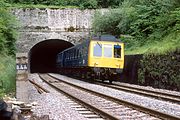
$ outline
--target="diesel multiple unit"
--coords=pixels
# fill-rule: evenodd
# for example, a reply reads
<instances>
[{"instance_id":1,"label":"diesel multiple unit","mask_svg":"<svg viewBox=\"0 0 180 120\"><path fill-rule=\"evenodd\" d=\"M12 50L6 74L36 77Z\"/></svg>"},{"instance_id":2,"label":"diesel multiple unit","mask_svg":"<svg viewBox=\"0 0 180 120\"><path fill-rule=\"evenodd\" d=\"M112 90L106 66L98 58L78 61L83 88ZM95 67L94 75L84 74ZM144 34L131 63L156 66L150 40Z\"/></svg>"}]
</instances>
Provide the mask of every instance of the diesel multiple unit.
<instances>
[{"instance_id":1,"label":"diesel multiple unit","mask_svg":"<svg viewBox=\"0 0 180 120\"><path fill-rule=\"evenodd\" d=\"M84 78L94 78L104 80L109 80L111 83L113 79L119 76L123 69L124 65L124 45L120 40L115 38L114 36L108 35L101 35L103 36L93 37L86 40L82 43L67 49L61 52L57 55L57 64L58 72L64 74L76 76L80 76Z\"/></svg>"}]
</instances>

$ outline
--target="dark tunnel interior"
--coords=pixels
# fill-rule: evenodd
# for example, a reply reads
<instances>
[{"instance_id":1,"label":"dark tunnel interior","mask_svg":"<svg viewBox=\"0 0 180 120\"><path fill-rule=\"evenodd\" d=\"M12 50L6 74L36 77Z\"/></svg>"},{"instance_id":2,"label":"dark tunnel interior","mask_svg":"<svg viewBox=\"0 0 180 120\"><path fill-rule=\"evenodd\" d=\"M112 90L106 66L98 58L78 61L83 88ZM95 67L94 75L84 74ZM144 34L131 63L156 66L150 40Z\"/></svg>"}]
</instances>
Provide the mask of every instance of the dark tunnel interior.
<instances>
[{"instance_id":1,"label":"dark tunnel interior","mask_svg":"<svg viewBox=\"0 0 180 120\"><path fill-rule=\"evenodd\" d=\"M69 42L62 40L54 39L51 39L47 40L40 42L31 48L31 49L28 56L29 60L29 63L30 73L53 73L57 72L56 69L56 55L60 52L68 48L73 46L73 44Z\"/></svg>"}]
</instances>

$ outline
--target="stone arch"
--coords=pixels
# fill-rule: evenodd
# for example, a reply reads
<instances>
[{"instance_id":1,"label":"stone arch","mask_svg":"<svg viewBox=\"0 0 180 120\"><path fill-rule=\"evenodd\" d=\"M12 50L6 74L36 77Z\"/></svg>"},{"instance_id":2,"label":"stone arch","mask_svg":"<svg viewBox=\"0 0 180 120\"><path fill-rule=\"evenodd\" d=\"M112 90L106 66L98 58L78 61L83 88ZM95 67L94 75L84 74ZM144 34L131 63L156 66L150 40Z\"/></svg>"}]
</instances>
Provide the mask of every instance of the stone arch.
<instances>
[{"instance_id":1,"label":"stone arch","mask_svg":"<svg viewBox=\"0 0 180 120\"><path fill-rule=\"evenodd\" d=\"M56 57L58 53L68 48L73 46L74 45L70 42L66 41L62 39L47 39L45 40L40 42L34 45L30 50L28 54L28 58L29 58L28 62L29 66L29 72L32 73L43 73L56 72Z\"/></svg>"}]
</instances>

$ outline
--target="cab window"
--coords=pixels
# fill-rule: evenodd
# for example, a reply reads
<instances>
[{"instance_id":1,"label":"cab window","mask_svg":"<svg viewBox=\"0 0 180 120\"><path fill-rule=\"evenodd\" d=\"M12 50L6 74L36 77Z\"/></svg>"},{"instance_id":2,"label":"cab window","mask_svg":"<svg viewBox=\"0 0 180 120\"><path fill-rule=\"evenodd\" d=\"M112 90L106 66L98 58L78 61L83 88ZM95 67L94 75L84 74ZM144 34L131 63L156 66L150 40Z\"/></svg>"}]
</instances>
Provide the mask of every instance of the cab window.
<instances>
[{"instance_id":1,"label":"cab window","mask_svg":"<svg viewBox=\"0 0 180 120\"><path fill-rule=\"evenodd\" d=\"M93 45L93 56L101 57L102 55L102 44L101 44L97 42L97 43Z\"/></svg>"},{"instance_id":2,"label":"cab window","mask_svg":"<svg viewBox=\"0 0 180 120\"><path fill-rule=\"evenodd\" d=\"M104 57L112 57L112 45L109 44L105 44L103 45L104 49Z\"/></svg>"},{"instance_id":3,"label":"cab window","mask_svg":"<svg viewBox=\"0 0 180 120\"><path fill-rule=\"evenodd\" d=\"M114 58L121 58L121 46L119 45L114 45Z\"/></svg>"}]
</instances>

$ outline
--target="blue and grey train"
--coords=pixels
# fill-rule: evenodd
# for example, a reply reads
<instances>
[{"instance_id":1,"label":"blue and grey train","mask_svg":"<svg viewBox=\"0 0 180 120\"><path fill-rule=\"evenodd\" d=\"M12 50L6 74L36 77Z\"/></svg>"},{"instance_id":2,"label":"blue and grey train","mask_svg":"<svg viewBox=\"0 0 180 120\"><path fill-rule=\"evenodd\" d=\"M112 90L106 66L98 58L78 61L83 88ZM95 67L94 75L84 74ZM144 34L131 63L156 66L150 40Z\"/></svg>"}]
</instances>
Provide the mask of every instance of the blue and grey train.
<instances>
[{"instance_id":1,"label":"blue and grey train","mask_svg":"<svg viewBox=\"0 0 180 120\"><path fill-rule=\"evenodd\" d=\"M57 62L56 60L58 72L62 74L72 75L75 76L79 76L83 78L92 78L104 80L108 80L111 82L117 77L121 74L124 67L124 44L120 40L113 36L109 35L100 35L102 36L97 36L86 39L85 41L80 44L76 45L61 52L57 55Z\"/></svg>"}]
</instances>

